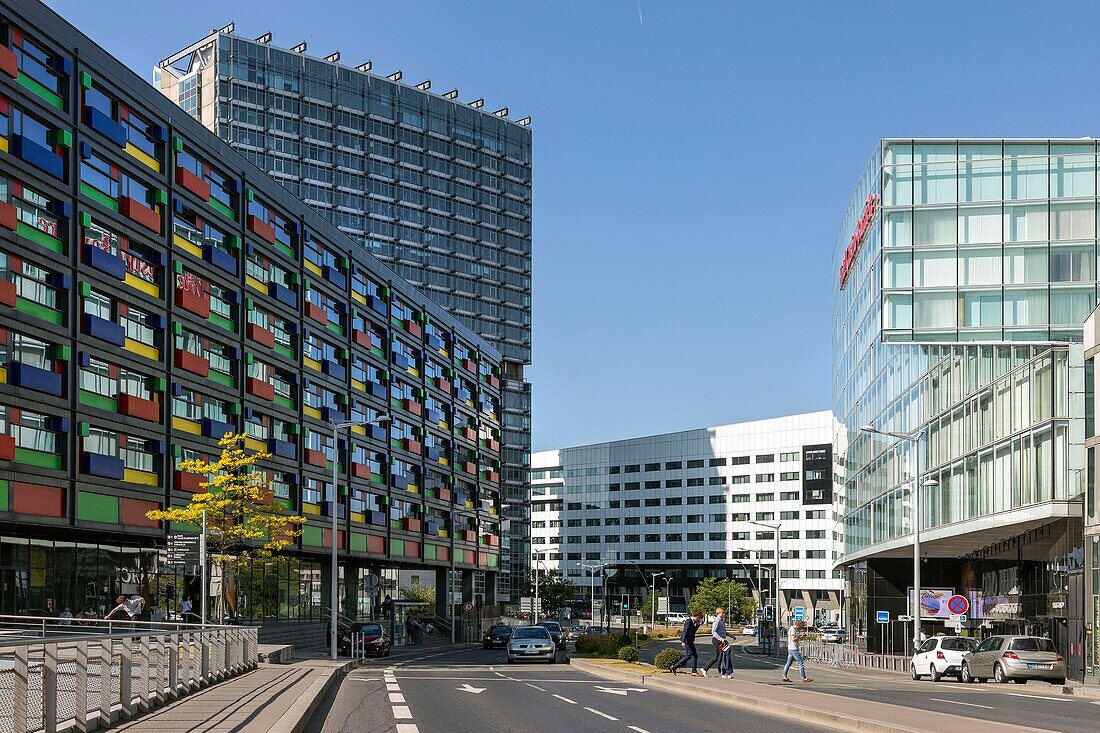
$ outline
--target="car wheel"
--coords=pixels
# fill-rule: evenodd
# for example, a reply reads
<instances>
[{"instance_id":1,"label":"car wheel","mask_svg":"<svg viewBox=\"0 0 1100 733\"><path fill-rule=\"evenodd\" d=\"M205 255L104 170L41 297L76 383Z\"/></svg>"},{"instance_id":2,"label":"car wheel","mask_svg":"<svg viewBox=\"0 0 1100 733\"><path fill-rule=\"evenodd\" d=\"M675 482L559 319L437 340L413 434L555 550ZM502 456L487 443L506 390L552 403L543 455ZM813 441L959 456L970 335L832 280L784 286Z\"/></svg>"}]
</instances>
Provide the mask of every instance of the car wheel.
<instances>
[{"instance_id":1,"label":"car wheel","mask_svg":"<svg viewBox=\"0 0 1100 733\"><path fill-rule=\"evenodd\" d=\"M1005 674L1003 667L1000 663L996 663L993 670L994 676L994 680L1000 684L1004 684L1008 682L1009 678Z\"/></svg>"},{"instance_id":2,"label":"car wheel","mask_svg":"<svg viewBox=\"0 0 1100 733\"><path fill-rule=\"evenodd\" d=\"M959 678L961 682L966 683L971 683L975 682L975 678L971 675L969 665L965 663L962 666Z\"/></svg>"},{"instance_id":3,"label":"car wheel","mask_svg":"<svg viewBox=\"0 0 1100 733\"><path fill-rule=\"evenodd\" d=\"M1027 680L1023 678L1016 678L1012 680L1014 683L1024 685L1022 684L1026 684Z\"/></svg>"},{"instance_id":4,"label":"car wheel","mask_svg":"<svg viewBox=\"0 0 1100 733\"><path fill-rule=\"evenodd\" d=\"M916 664L911 664L911 673L912 679L916 681L921 679L921 675L917 672Z\"/></svg>"},{"instance_id":5,"label":"car wheel","mask_svg":"<svg viewBox=\"0 0 1100 733\"><path fill-rule=\"evenodd\" d=\"M930 678L932 682L939 682L942 676L940 672L936 668L934 664L930 664Z\"/></svg>"}]
</instances>

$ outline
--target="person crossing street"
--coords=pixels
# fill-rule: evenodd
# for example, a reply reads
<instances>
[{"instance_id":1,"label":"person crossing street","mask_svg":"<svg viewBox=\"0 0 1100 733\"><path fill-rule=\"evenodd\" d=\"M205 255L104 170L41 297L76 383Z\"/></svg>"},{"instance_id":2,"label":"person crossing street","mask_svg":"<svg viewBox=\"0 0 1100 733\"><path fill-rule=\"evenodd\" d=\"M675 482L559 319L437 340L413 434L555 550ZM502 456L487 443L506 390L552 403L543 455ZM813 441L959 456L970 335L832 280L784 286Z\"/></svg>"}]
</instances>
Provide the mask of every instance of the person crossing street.
<instances>
[{"instance_id":1,"label":"person crossing street","mask_svg":"<svg viewBox=\"0 0 1100 733\"><path fill-rule=\"evenodd\" d=\"M683 657L668 668L669 673L676 674L678 669L690 662L692 676L698 677L703 676L698 671L698 654L695 643L697 629L702 623L702 612L694 611L689 618L685 620L680 639L681 646L684 650Z\"/></svg>"},{"instance_id":2,"label":"person crossing street","mask_svg":"<svg viewBox=\"0 0 1100 733\"><path fill-rule=\"evenodd\" d=\"M717 662L718 670L723 679L732 679L732 671L731 648L726 639L727 631L724 619L725 611L724 607L717 607L714 612L715 618L712 624L711 633L715 655L702 670L702 676L707 678L709 669Z\"/></svg>"},{"instance_id":3,"label":"person crossing street","mask_svg":"<svg viewBox=\"0 0 1100 733\"><path fill-rule=\"evenodd\" d=\"M787 635L788 658L783 669L782 678L782 682L791 682L788 676L788 674L794 662L798 662L801 682L813 682L812 678L806 677L805 665L803 657L800 650L799 644L805 634L804 629L805 624L804 621L795 621L789 629Z\"/></svg>"}]
</instances>

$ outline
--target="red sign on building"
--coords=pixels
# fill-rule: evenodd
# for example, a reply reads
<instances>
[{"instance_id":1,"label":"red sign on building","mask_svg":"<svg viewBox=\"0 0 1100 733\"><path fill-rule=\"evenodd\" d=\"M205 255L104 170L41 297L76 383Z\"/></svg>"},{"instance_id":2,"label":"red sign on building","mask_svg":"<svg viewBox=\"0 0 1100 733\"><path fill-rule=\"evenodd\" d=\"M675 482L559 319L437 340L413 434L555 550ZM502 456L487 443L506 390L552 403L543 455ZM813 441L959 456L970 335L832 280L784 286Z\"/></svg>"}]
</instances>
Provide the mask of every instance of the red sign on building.
<instances>
[{"instance_id":1,"label":"red sign on building","mask_svg":"<svg viewBox=\"0 0 1100 733\"><path fill-rule=\"evenodd\" d=\"M854 266L860 249L878 211L879 195L874 193L867 197L864 210L857 224L856 229L845 252L840 271L840 289L844 288Z\"/></svg>"}]
</instances>

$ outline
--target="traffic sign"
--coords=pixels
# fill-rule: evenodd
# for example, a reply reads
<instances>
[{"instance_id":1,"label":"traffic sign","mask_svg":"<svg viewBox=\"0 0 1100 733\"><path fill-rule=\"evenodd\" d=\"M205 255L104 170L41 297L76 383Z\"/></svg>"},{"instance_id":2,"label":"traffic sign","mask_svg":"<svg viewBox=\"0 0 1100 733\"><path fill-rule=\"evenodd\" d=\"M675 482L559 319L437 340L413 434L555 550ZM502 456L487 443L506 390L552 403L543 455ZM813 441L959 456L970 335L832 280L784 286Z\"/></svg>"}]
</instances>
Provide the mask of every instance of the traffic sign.
<instances>
[{"instance_id":1,"label":"traffic sign","mask_svg":"<svg viewBox=\"0 0 1100 733\"><path fill-rule=\"evenodd\" d=\"M948 599L947 606L951 614L956 615L966 614L969 609L969 601L965 596L959 595L953 595Z\"/></svg>"},{"instance_id":2,"label":"traffic sign","mask_svg":"<svg viewBox=\"0 0 1100 733\"><path fill-rule=\"evenodd\" d=\"M170 566L178 566L199 565L201 536L196 534L169 534L167 541L167 548L164 564Z\"/></svg>"},{"instance_id":3,"label":"traffic sign","mask_svg":"<svg viewBox=\"0 0 1100 733\"><path fill-rule=\"evenodd\" d=\"M882 624L886 624L890 622L890 615L889 611L876 611L876 619L877 623Z\"/></svg>"},{"instance_id":4,"label":"traffic sign","mask_svg":"<svg viewBox=\"0 0 1100 733\"><path fill-rule=\"evenodd\" d=\"M757 609L756 612L756 617L762 619L764 616L764 610L762 609Z\"/></svg>"},{"instance_id":5,"label":"traffic sign","mask_svg":"<svg viewBox=\"0 0 1100 733\"><path fill-rule=\"evenodd\" d=\"M469 602L465 602L463 606L463 610L466 612L470 612L472 611L474 607L473 603Z\"/></svg>"},{"instance_id":6,"label":"traffic sign","mask_svg":"<svg viewBox=\"0 0 1100 733\"><path fill-rule=\"evenodd\" d=\"M805 606L794 606L794 621L805 621Z\"/></svg>"},{"instance_id":7,"label":"traffic sign","mask_svg":"<svg viewBox=\"0 0 1100 733\"><path fill-rule=\"evenodd\" d=\"M952 623L959 624L967 622L967 614L953 614L950 619Z\"/></svg>"}]
</instances>

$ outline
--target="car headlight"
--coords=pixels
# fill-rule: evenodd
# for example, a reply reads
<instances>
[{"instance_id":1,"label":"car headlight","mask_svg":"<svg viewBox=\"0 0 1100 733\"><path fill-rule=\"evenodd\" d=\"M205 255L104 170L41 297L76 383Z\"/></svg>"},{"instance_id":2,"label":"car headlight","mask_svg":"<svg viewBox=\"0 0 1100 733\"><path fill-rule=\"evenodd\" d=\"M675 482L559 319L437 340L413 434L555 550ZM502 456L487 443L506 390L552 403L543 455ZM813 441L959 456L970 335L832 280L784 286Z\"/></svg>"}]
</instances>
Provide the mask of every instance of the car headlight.
<instances>
[{"instance_id":1,"label":"car headlight","mask_svg":"<svg viewBox=\"0 0 1100 733\"><path fill-rule=\"evenodd\" d=\"M384 642L384 641L381 637L370 642L369 643L374 646L382 646Z\"/></svg>"}]
</instances>

